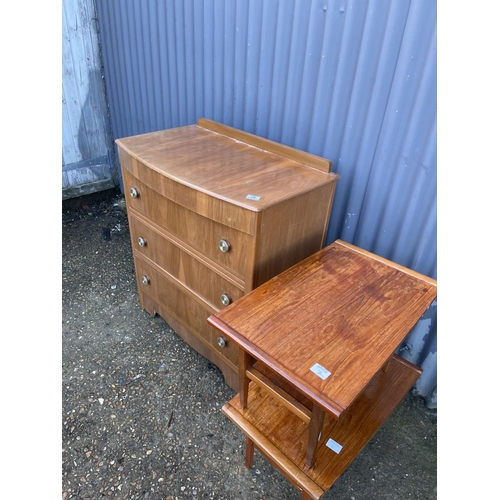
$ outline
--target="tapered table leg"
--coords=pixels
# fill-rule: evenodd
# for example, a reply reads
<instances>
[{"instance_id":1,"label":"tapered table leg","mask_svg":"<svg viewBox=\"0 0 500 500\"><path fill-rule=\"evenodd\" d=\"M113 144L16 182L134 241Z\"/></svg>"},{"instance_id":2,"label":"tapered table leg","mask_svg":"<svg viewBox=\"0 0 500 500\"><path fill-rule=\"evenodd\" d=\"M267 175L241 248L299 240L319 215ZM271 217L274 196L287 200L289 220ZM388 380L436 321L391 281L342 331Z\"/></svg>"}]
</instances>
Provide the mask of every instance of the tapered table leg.
<instances>
[{"instance_id":1,"label":"tapered table leg","mask_svg":"<svg viewBox=\"0 0 500 500\"><path fill-rule=\"evenodd\" d=\"M240 348L239 353L239 377L240 399L241 408L246 409L247 405L248 395L249 379L246 375L246 371L251 365L251 357L244 349Z\"/></svg>"},{"instance_id":2,"label":"tapered table leg","mask_svg":"<svg viewBox=\"0 0 500 500\"><path fill-rule=\"evenodd\" d=\"M254 443L247 435L246 437L246 459L245 464L246 468L250 469L251 468L253 464L254 450Z\"/></svg>"},{"instance_id":3,"label":"tapered table leg","mask_svg":"<svg viewBox=\"0 0 500 500\"><path fill-rule=\"evenodd\" d=\"M311 420L309 424L309 431L308 444L306 458L306 466L310 467L313 465L316 453L318 440L324 421L325 413L319 406L313 405Z\"/></svg>"}]
</instances>

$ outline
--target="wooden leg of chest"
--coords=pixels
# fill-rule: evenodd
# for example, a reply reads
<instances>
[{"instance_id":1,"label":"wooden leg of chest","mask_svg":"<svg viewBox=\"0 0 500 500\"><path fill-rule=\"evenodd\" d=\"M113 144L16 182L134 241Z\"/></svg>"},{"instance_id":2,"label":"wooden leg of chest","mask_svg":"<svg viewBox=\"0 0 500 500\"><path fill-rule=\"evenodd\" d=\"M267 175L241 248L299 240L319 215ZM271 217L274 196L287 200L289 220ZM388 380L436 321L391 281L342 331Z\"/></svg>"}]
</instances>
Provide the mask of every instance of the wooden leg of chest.
<instances>
[{"instance_id":1,"label":"wooden leg of chest","mask_svg":"<svg viewBox=\"0 0 500 500\"><path fill-rule=\"evenodd\" d=\"M144 294L140 293L139 294L140 304L141 308L147 312L152 316L155 317L159 309L157 304L148 296Z\"/></svg>"}]
</instances>

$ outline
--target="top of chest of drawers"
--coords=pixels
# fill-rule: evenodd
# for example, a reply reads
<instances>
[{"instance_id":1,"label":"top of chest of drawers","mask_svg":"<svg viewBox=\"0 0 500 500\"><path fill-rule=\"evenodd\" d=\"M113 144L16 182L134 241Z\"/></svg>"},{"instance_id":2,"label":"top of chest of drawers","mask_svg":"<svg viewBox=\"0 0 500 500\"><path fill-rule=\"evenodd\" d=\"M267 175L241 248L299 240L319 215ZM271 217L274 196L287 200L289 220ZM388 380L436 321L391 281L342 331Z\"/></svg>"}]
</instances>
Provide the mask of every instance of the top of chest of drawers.
<instances>
[{"instance_id":1,"label":"top of chest of drawers","mask_svg":"<svg viewBox=\"0 0 500 500\"><path fill-rule=\"evenodd\" d=\"M148 167L157 174L155 182L163 177L167 181L172 181L252 211L260 211L288 199L333 182L339 178L338 174L330 173L331 162L323 158L208 120L200 119L197 125L192 125L127 137L116 140L118 147L129 155L132 161L127 161L120 155L122 166L139 179L146 174L138 163Z\"/></svg>"}]
</instances>

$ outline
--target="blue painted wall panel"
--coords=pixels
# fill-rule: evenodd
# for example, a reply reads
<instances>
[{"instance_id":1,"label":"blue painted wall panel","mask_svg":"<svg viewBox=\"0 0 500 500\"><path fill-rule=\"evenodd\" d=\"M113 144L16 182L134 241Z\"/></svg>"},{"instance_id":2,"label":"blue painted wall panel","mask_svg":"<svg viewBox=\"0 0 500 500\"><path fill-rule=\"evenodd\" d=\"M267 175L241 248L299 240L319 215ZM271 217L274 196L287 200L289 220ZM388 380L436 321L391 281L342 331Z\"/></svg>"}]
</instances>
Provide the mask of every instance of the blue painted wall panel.
<instances>
[{"instance_id":1,"label":"blue painted wall panel","mask_svg":"<svg viewBox=\"0 0 500 500\"><path fill-rule=\"evenodd\" d=\"M332 159L339 180L326 242L341 238L436 279L436 1L391 0L96 0L112 125L115 138L195 123L202 116ZM436 392L436 310L435 305L406 339L413 349L401 351L402 355L427 368L416 387L434 405Z\"/></svg>"},{"instance_id":2,"label":"blue painted wall panel","mask_svg":"<svg viewBox=\"0 0 500 500\"><path fill-rule=\"evenodd\" d=\"M113 146L111 140L99 50L97 27L95 19L95 5L93 0L64 0L62 6L62 199L68 199L115 187L118 181L118 174L114 162L109 162Z\"/></svg>"}]
</instances>

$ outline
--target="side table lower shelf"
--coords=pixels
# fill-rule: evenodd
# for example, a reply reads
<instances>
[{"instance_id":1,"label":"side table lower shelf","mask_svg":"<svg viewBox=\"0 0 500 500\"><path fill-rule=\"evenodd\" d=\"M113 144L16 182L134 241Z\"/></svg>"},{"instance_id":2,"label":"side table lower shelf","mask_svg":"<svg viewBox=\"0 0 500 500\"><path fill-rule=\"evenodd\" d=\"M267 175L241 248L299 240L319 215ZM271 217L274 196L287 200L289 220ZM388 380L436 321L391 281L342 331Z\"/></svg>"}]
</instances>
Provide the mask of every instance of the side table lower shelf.
<instances>
[{"instance_id":1,"label":"side table lower shelf","mask_svg":"<svg viewBox=\"0 0 500 500\"><path fill-rule=\"evenodd\" d=\"M319 499L331 487L391 414L422 373L421 369L395 354L391 359L386 371L382 370L376 375L347 411L337 420L330 415L326 415L318 444L316 459L312 467L308 468L305 464L308 439L308 425L253 382L249 384L248 407L244 410L240 407L239 393L223 407L222 412L247 436L247 467L251 467L253 450L253 446L295 487L302 492L302 499L310 498ZM337 452L331 448L337 448Z\"/></svg>"}]
</instances>

